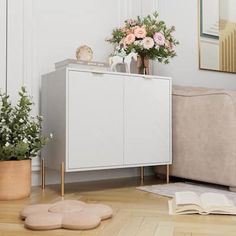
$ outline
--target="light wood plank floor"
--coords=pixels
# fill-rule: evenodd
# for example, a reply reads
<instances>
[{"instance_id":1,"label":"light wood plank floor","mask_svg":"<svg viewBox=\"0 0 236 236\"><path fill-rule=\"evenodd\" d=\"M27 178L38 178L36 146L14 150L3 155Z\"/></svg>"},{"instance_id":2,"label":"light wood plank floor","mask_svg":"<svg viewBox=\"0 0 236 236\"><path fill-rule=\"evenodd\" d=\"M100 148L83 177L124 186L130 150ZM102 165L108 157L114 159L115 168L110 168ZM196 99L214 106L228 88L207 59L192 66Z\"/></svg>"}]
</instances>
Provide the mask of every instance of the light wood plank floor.
<instances>
[{"instance_id":1,"label":"light wood plank floor","mask_svg":"<svg viewBox=\"0 0 236 236\"><path fill-rule=\"evenodd\" d=\"M66 235L77 235L128 236L153 236L151 235L165 236L236 236L236 217L232 216L201 216L197 215L185 216L169 216L167 202L168 198L138 190L134 187L140 185L137 179L125 179L121 180L102 181L90 183L70 184L66 185L66 194L64 199L76 199L92 203L96 202L108 204L114 209L114 217L108 221L103 221L99 227L93 230L83 231L62 230L46 231L33 231L25 229L22 222L18 216L20 210L28 204L41 203L50 203L62 199L59 195L59 186L49 186L43 191L37 187L33 188L31 196L29 199L14 201L0 201L0 236L45 235L59 236ZM145 184L155 184L159 181L155 179L145 180Z\"/></svg>"}]
</instances>

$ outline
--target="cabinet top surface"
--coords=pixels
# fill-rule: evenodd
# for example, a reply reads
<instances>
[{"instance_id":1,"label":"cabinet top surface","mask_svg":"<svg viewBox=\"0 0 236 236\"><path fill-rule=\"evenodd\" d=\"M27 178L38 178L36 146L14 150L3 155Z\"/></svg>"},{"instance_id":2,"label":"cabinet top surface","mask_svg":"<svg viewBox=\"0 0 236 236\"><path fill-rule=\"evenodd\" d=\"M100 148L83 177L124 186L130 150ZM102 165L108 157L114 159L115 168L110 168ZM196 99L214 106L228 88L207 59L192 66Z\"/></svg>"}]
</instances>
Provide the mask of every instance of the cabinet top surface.
<instances>
[{"instance_id":1,"label":"cabinet top surface","mask_svg":"<svg viewBox=\"0 0 236 236\"><path fill-rule=\"evenodd\" d=\"M87 72L97 74L103 74L114 75L118 75L127 77L136 77L155 79L171 80L171 77L167 77L154 75L148 75L127 73L117 72L105 71L101 71L85 69L75 68L68 67L64 68L56 70L57 71L65 71L66 69L66 72L74 71L77 72ZM52 73L54 73L53 71Z\"/></svg>"}]
</instances>

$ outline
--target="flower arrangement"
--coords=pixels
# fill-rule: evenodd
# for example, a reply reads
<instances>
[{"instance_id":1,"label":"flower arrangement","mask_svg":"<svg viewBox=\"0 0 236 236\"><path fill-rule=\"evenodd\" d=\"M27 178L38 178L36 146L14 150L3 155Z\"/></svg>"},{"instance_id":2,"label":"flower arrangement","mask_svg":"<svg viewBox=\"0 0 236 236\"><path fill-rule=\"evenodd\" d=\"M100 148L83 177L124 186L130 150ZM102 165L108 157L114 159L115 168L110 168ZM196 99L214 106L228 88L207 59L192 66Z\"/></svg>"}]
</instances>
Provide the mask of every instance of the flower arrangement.
<instances>
[{"instance_id":1,"label":"flower arrangement","mask_svg":"<svg viewBox=\"0 0 236 236\"><path fill-rule=\"evenodd\" d=\"M124 57L131 52L136 52L142 58L147 58L153 60L157 60L166 64L169 63L169 59L175 57L176 55L174 48L179 42L174 38L172 33L176 30L174 26L167 28L164 21L158 21L158 13L154 11L154 14L142 18L138 16L137 19L126 20L124 26L120 28L115 28L112 33L112 37L106 40L115 46L115 51L114 49L113 55L119 55Z\"/></svg>"},{"instance_id":2,"label":"flower arrangement","mask_svg":"<svg viewBox=\"0 0 236 236\"><path fill-rule=\"evenodd\" d=\"M16 106L13 106L9 100L9 96L4 93L0 93L1 102L0 107L0 161L9 160L18 160L29 159L37 155L39 151L47 142L48 138L40 135L41 130L42 118L41 116L34 117L30 116L31 108L33 104L31 100L24 87L22 87L19 93L20 98Z\"/></svg>"}]
</instances>

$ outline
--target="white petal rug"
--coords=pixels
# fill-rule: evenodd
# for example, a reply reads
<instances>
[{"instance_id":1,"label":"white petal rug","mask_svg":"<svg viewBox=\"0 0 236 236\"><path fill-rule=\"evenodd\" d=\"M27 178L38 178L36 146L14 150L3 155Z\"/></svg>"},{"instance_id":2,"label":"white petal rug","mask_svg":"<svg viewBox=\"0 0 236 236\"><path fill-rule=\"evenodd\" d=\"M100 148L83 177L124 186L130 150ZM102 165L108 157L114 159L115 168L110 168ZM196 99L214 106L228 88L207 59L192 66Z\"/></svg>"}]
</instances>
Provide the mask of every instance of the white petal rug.
<instances>
[{"instance_id":1,"label":"white petal rug","mask_svg":"<svg viewBox=\"0 0 236 236\"><path fill-rule=\"evenodd\" d=\"M195 192L200 195L201 194L207 192L220 193L224 194L227 198L231 199L236 205L236 193L228 191L226 187L223 187L215 185L207 185L193 183L189 182L185 183L183 182L179 182L177 183L162 184L147 186L137 187L137 189L148 192L168 197L174 197L175 193L175 192L186 191L191 191Z\"/></svg>"}]
</instances>

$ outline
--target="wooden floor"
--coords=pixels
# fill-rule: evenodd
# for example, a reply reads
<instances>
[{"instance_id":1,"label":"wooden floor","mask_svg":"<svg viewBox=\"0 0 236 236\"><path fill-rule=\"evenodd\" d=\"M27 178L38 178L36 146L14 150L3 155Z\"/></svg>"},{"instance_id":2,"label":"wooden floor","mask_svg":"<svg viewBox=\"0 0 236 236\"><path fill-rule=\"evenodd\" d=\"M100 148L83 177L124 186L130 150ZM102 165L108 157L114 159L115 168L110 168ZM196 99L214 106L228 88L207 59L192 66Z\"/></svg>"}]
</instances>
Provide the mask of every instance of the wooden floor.
<instances>
[{"instance_id":1,"label":"wooden floor","mask_svg":"<svg viewBox=\"0 0 236 236\"><path fill-rule=\"evenodd\" d=\"M102 181L98 182L78 184L66 184L66 193L64 199L76 199L92 203L96 202L108 204L114 209L114 217L108 221L103 221L99 227L93 230L81 231L64 230L64 229L50 231L32 231L24 228L23 222L19 219L18 214L21 209L29 204L40 203L50 203L62 199L59 195L59 186L49 186L43 191L37 187L32 189L31 198L22 200L5 202L5 201L0 202L0 236L43 235L57 236L68 235L79 235L128 236L150 236L154 235L163 236L183 236L236 236L236 217L230 216L201 216L197 215L185 216L169 216L167 203L168 198L138 190L134 187L139 185L138 179L124 179L122 180ZM159 182L155 179L146 180L144 184L155 184Z\"/></svg>"}]
</instances>

